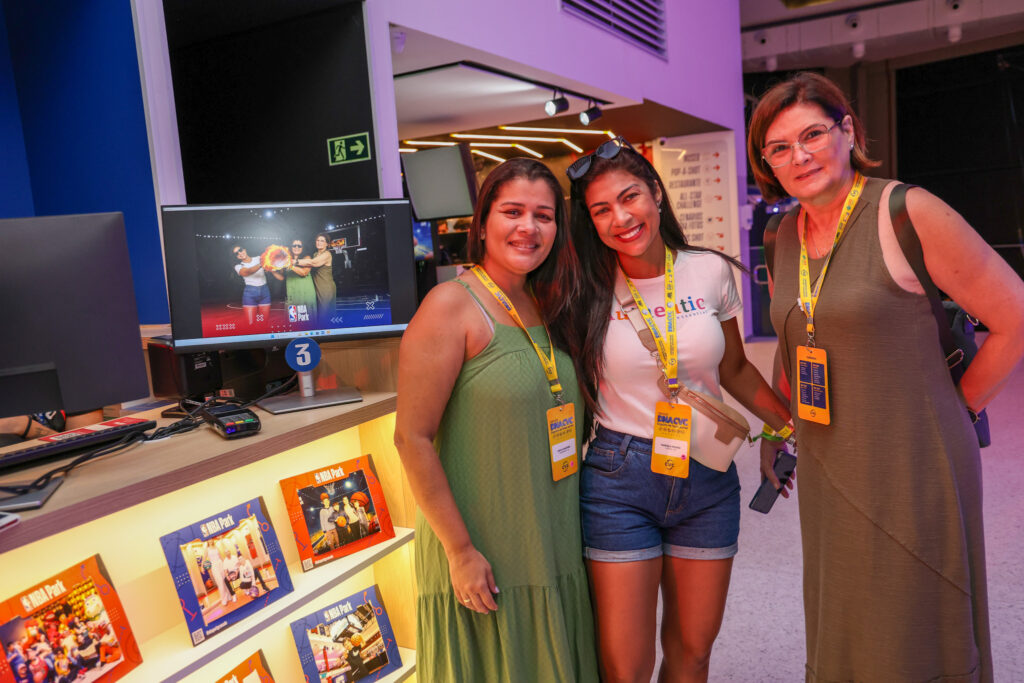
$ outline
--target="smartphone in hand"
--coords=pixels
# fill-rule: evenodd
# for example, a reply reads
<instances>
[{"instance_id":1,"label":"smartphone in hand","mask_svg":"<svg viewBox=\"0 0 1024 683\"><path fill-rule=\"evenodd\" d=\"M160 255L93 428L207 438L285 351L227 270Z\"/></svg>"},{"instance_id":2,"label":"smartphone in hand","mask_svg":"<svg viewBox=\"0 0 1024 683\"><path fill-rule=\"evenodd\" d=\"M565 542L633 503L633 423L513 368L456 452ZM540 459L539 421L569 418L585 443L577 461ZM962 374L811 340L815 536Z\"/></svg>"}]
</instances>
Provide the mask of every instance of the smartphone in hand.
<instances>
[{"instance_id":1,"label":"smartphone in hand","mask_svg":"<svg viewBox=\"0 0 1024 683\"><path fill-rule=\"evenodd\" d=\"M749 506L753 510L767 514L771 509L780 493L767 478L763 476L761 485L752 500ZM783 450L778 450L773 466L773 470L780 483L780 487L784 487L796 469L797 457Z\"/></svg>"}]
</instances>

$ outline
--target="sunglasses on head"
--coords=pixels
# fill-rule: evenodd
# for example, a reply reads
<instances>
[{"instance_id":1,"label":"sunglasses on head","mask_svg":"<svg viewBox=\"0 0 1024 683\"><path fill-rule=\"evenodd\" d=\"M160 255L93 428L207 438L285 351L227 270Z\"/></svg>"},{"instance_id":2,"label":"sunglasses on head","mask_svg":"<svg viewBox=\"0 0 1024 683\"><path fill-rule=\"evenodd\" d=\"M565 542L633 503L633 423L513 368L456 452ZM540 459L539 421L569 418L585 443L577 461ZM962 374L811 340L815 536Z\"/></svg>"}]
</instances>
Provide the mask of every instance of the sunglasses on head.
<instances>
[{"instance_id":1,"label":"sunglasses on head","mask_svg":"<svg viewBox=\"0 0 1024 683\"><path fill-rule=\"evenodd\" d=\"M605 142L600 145L591 153L579 158L575 161L567 168L566 173L571 181L575 181L580 179L586 175L590 168L594 157L598 157L604 159L611 159L617 156L623 148L628 149L635 152L635 150L625 138L619 136Z\"/></svg>"}]
</instances>

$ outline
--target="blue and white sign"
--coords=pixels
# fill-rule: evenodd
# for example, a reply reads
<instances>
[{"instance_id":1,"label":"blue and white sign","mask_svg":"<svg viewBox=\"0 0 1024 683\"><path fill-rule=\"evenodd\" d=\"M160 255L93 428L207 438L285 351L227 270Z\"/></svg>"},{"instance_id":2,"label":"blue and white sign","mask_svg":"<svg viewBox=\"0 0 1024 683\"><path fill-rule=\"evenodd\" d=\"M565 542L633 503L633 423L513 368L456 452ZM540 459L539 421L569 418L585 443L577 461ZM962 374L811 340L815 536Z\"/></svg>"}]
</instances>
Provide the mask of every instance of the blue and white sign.
<instances>
[{"instance_id":1,"label":"blue and white sign","mask_svg":"<svg viewBox=\"0 0 1024 683\"><path fill-rule=\"evenodd\" d=\"M292 340L286 348L285 353L286 361L291 368L298 372L305 372L313 370L321 360L322 354L320 347L313 339L306 337L300 337Z\"/></svg>"}]
</instances>

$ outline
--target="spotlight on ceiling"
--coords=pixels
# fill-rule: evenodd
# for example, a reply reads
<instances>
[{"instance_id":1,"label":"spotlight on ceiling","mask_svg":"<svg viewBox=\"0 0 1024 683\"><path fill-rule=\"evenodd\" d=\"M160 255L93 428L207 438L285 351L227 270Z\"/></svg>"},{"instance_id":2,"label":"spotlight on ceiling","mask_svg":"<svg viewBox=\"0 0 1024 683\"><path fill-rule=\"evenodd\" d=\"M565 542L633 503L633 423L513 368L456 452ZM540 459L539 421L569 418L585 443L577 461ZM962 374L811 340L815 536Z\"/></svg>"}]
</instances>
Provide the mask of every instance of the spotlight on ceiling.
<instances>
[{"instance_id":1,"label":"spotlight on ceiling","mask_svg":"<svg viewBox=\"0 0 1024 683\"><path fill-rule=\"evenodd\" d=\"M583 125L588 125L595 120L601 117L603 112L592 100L589 107L580 113L579 117L580 121Z\"/></svg>"},{"instance_id":2,"label":"spotlight on ceiling","mask_svg":"<svg viewBox=\"0 0 1024 683\"><path fill-rule=\"evenodd\" d=\"M563 95L558 95L556 91L555 97L545 103L545 112L550 116L554 116L568 110L569 106L568 99Z\"/></svg>"}]
</instances>

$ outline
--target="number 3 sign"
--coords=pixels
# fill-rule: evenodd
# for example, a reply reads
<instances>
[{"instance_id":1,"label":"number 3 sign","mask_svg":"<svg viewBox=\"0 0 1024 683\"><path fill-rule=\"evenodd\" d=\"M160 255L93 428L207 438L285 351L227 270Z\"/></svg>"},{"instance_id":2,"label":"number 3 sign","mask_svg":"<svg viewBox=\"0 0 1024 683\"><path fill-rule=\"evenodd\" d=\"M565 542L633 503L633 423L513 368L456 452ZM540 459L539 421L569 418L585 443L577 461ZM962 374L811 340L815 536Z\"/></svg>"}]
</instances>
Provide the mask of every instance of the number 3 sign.
<instances>
[{"instance_id":1,"label":"number 3 sign","mask_svg":"<svg viewBox=\"0 0 1024 683\"><path fill-rule=\"evenodd\" d=\"M320 347L314 340L307 338L296 338L289 343L285 351L285 355L286 361L291 368L297 372L308 372L314 369L321 360L322 353Z\"/></svg>"}]
</instances>

